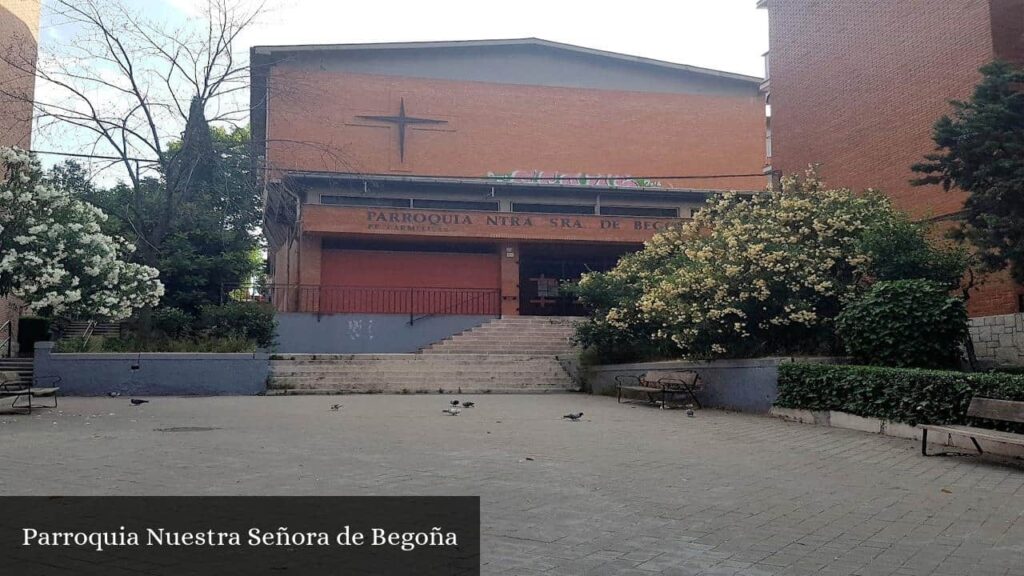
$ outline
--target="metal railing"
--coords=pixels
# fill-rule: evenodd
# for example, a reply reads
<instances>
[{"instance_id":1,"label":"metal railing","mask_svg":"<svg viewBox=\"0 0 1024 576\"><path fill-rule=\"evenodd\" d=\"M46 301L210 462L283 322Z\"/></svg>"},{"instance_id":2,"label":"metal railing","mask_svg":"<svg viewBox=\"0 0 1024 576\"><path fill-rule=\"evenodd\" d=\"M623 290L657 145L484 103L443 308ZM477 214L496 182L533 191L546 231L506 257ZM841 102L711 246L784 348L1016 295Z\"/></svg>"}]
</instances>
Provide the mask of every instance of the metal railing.
<instances>
[{"instance_id":1,"label":"metal railing","mask_svg":"<svg viewBox=\"0 0 1024 576\"><path fill-rule=\"evenodd\" d=\"M13 330L12 322L9 320L0 325L0 334L6 332L6 338L0 342L0 349L2 349L4 353L3 357L12 358Z\"/></svg>"},{"instance_id":2,"label":"metal railing","mask_svg":"<svg viewBox=\"0 0 1024 576\"><path fill-rule=\"evenodd\" d=\"M92 336L96 326L96 321L90 319L83 334L83 340L81 345L81 349L83 352L87 350L89 342Z\"/></svg>"},{"instance_id":3,"label":"metal railing","mask_svg":"<svg viewBox=\"0 0 1024 576\"><path fill-rule=\"evenodd\" d=\"M263 301L272 303L278 312L309 312L322 314L349 313L409 314L411 322L423 317L440 314L461 315L498 315L500 311L500 291L496 289L416 287L343 286L286 284L274 284L262 286L236 287L225 292L230 299Z\"/></svg>"}]
</instances>

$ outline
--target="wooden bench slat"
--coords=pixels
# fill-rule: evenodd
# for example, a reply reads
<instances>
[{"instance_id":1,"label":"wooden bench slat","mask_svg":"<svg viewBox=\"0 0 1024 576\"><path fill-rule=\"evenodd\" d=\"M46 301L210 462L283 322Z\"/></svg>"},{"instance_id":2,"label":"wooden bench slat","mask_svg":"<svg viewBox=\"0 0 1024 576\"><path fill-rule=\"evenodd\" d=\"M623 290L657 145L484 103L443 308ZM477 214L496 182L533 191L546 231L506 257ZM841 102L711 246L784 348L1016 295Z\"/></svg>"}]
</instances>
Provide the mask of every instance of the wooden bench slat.
<instances>
[{"instance_id":1,"label":"wooden bench slat","mask_svg":"<svg viewBox=\"0 0 1024 576\"><path fill-rule=\"evenodd\" d=\"M638 391L647 392L645 391L659 392L663 390L663 389L659 387L657 388L653 387L637 386L621 386L620 389L625 390Z\"/></svg>"},{"instance_id":2,"label":"wooden bench slat","mask_svg":"<svg viewBox=\"0 0 1024 576\"><path fill-rule=\"evenodd\" d=\"M960 435L1018 445L1024 445L1024 435L1001 431L958 425L920 425L922 429L943 433Z\"/></svg>"},{"instance_id":3,"label":"wooden bench slat","mask_svg":"<svg viewBox=\"0 0 1024 576\"><path fill-rule=\"evenodd\" d=\"M44 396L50 396L55 394L59 391L60 387L53 387L49 388L32 388L31 391L32 395L37 397Z\"/></svg>"},{"instance_id":4,"label":"wooden bench slat","mask_svg":"<svg viewBox=\"0 0 1024 576\"><path fill-rule=\"evenodd\" d=\"M1020 423L1024 423L1024 402L1019 402L987 398L976 397L971 400L967 413L967 417L978 418L982 418Z\"/></svg>"}]
</instances>

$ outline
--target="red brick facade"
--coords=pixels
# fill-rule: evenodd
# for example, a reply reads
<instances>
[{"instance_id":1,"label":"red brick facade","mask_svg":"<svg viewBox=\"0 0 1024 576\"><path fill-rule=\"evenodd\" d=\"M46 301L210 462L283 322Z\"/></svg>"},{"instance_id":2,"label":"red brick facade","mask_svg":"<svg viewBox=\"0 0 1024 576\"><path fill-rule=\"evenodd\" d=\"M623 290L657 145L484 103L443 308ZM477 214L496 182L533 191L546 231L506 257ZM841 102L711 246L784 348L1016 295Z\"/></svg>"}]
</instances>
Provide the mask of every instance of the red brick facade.
<instances>
[{"instance_id":1,"label":"red brick facade","mask_svg":"<svg viewBox=\"0 0 1024 576\"><path fill-rule=\"evenodd\" d=\"M32 97L34 90L34 76L19 69L35 63L39 25L40 0L0 0L0 87L2 92L12 92L20 96ZM30 104L0 95L0 146L18 146L27 149L30 145L32 121L32 108ZM11 336L16 350L16 333L19 307L14 299L0 298L0 327L10 320L12 330L0 332L0 342ZM6 350L0 350L1 357ZM9 61L17 66L9 65Z\"/></svg>"},{"instance_id":2,"label":"red brick facade","mask_svg":"<svg viewBox=\"0 0 1024 576\"><path fill-rule=\"evenodd\" d=\"M763 162L764 105L755 92L745 97L714 95L655 93L459 81L303 70L281 65L274 68L271 80L267 135L268 165L270 169L476 177L519 170L535 170L642 176L669 175L759 173ZM395 114L403 99L409 115L446 120L447 125L408 129L404 162L398 155L393 128L378 122L358 120L356 116ZM689 180L674 185L695 188L761 189L765 180L758 176L744 179L718 180ZM307 142L325 143L339 154L326 156L322 149Z\"/></svg>"},{"instance_id":3,"label":"red brick facade","mask_svg":"<svg viewBox=\"0 0 1024 576\"><path fill-rule=\"evenodd\" d=\"M764 106L756 78L527 39L462 43L254 48L253 116L255 139L264 142L272 259L275 284L301 284L296 311L304 309L306 293L318 292L315 308L321 312L422 312L418 298L438 299L430 308L439 313L482 314L551 313L558 296L550 281L569 280L639 246L658 231L675 224L703 203L710 189L763 189ZM749 176L677 180L658 176L724 174ZM374 300L362 301L366 284L381 286ZM405 307L380 300L392 294L407 298ZM422 123L400 127L395 118L418 117ZM658 184L636 181L637 177L657 179ZM485 300L465 291L484 291ZM572 182L550 177L575 175ZM488 312L472 307L486 301ZM437 289L424 297L421 288Z\"/></svg>"},{"instance_id":4,"label":"red brick facade","mask_svg":"<svg viewBox=\"0 0 1024 576\"><path fill-rule=\"evenodd\" d=\"M32 98L34 90L34 76L23 69L33 66L36 58L40 8L39 0L0 0L0 86L3 92L15 93L19 98ZM31 134L32 116L32 104L0 95L0 146L18 146L28 149Z\"/></svg>"},{"instance_id":5,"label":"red brick facade","mask_svg":"<svg viewBox=\"0 0 1024 576\"><path fill-rule=\"evenodd\" d=\"M950 110L949 100L968 98L980 76L977 69L996 57L1024 61L1024 0L900 0L817 0L766 0L770 24L769 83L772 143L770 165L784 173L798 172L815 162L827 183L857 189L878 188L894 199L898 206L919 218L950 216L960 210L965 195L935 187L914 187L908 182L915 176L910 167L934 149L930 131L935 121ZM1017 294L1022 290L999 277L988 279L970 300L972 316L1018 312Z\"/></svg>"}]
</instances>

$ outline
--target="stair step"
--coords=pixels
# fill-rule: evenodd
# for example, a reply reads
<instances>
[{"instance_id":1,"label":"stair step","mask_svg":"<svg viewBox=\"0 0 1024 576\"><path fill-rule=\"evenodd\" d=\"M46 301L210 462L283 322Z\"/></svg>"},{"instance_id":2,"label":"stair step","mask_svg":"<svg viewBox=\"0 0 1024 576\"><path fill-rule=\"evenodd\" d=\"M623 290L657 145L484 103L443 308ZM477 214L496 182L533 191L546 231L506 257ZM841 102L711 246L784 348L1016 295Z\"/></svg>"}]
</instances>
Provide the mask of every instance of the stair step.
<instances>
[{"instance_id":1,"label":"stair step","mask_svg":"<svg viewBox=\"0 0 1024 576\"><path fill-rule=\"evenodd\" d=\"M466 354L509 353L565 354L573 353L575 349L571 340L575 330L574 325L581 318L544 317L519 316L495 319L420 349L422 355L445 355L450 356Z\"/></svg>"},{"instance_id":2,"label":"stair step","mask_svg":"<svg viewBox=\"0 0 1024 576\"><path fill-rule=\"evenodd\" d=\"M418 394L423 395L430 394L571 394L578 390L563 388L540 388L536 389L520 388L464 388L457 390L445 390L441 393L437 389L409 390L380 390L325 388L269 389L265 390L267 396L340 396L352 394Z\"/></svg>"},{"instance_id":3,"label":"stair step","mask_svg":"<svg viewBox=\"0 0 1024 576\"><path fill-rule=\"evenodd\" d=\"M295 354L272 358L268 390L286 393L430 393L442 391L467 393L471 391L525 391L572 390L576 387L560 363L558 355L533 353L515 354L478 353L449 355L409 354L306 355Z\"/></svg>"},{"instance_id":4,"label":"stair step","mask_svg":"<svg viewBox=\"0 0 1024 576\"><path fill-rule=\"evenodd\" d=\"M18 377L7 384L23 385L28 386L32 384L33 380L33 360L30 358L0 358L0 371L17 373Z\"/></svg>"},{"instance_id":5,"label":"stair step","mask_svg":"<svg viewBox=\"0 0 1024 576\"><path fill-rule=\"evenodd\" d=\"M479 378L420 378L412 376L401 378L294 378L271 376L269 382L286 387L293 385L314 383L347 386L361 384L393 387L398 385L425 386L435 388L439 385L447 387L457 387L461 385L487 385L504 384L514 387L537 385L566 384L566 375L547 375L542 377L516 378L503 377Z\"/></svg>"}]
</instances>

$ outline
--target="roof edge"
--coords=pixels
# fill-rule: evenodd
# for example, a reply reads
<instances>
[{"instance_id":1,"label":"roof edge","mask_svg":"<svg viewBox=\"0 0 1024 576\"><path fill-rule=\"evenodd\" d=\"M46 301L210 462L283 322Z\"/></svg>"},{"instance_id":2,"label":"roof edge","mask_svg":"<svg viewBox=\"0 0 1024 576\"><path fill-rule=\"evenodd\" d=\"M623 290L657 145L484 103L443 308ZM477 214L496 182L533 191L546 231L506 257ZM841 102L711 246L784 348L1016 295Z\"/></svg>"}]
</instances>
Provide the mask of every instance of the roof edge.
<instances>
[{"instance_id":1,"label":"roof edge","mask_svg":"<svg viewBox=\"0 0 1024 576\"><path fill-rule=\"evenodd\" d=\"M764 78L730 72L603 50L547 40L533 37L527 38L399 42L332 44L270 45L258 45L250 48L253 55L269 56L275 53L286 53L328 51L397 50L484 47L519 46L538 46L607 58L628 62L717 77L760 85Z\"/></svg>"},{"instance_id":2,"label":"roof edge","mask_svg":"<svg viewBox=\"0 0 1024 576\"><path fill-rule=\"evenodd\" d=\"M454 177L419 175L399 175L349 172L333 172L298 170L284 170L280 172L281 180L354 180L418 183L424 184L479 185L496 187L551 188L572 190L630 192L680 194L693 194L708 196L729 192L744 194L751 194L759 191L739 188L720 188L716 189L698 188L681 188L654 186L633 187L621 186L599 186L572 184L556 184L541 182L534 182L498 177Z\"/></svg>"}]
</instances>

